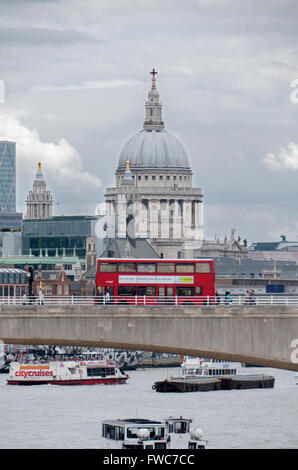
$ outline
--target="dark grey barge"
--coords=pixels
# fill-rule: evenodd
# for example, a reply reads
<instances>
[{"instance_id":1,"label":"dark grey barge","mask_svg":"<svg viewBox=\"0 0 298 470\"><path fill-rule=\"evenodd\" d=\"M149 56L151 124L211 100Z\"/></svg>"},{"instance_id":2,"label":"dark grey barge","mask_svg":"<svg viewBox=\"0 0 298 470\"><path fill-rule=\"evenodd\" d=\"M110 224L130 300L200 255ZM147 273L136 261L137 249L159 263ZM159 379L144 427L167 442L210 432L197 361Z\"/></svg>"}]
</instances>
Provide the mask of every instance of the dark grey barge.
<instances>
[{"instance_id":1,"label":"dark grey barge","mask_svg":"<svg viewBox=\"0 0 298 470\"><path fill-rule=\"evenodd\" d=\"M180 393L187 392L208 391L217 390L247 389L266 388L274 388L275 379L273 376L259 375L235 375L237 376L213 377L177 378L167 379L163 381L155 382L151 388L157 392L176 392Z\"/></svg>"},{"instance_id":2,"label":"dark grey barge","mask_svg":"<svg viewBox=\"0 0 298 470\"><path fill-rule=\"evenodd\" d=\"M268 388L274 388L275 378L276 377L263 375L255 374L257 375L245 375L221 377L221 390L244 389Z\"/></svg>"},{"instance_id":3,"label":"dark grey barge","mask_svg":"<svg viewBox=\"0 0 298 470\"><path fill-rule=\"evenodd\" d=\"M156 390L156 392L185 392L204 391L219 390L221 387L221 380L216 378L209 378L203 377L201 378L190 378L192 379L175 378L158 382L156 382L152 387L153 390Z\"/></svg>"}]
</instances>

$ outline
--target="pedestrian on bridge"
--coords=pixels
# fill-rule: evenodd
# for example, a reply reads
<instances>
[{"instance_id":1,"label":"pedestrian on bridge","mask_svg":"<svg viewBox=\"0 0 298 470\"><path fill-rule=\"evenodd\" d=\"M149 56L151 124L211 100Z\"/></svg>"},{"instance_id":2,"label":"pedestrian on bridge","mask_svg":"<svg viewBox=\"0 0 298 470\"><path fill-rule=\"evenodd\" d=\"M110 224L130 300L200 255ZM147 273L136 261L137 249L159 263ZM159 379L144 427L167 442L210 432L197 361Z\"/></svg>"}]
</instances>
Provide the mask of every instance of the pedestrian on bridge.
<instances>
[{"instance_id":1,"label":"pedestrian on bridge","mask_svg":"<svg viewBox=\"0 0 298 470\"><path fill-rule=\"evenodd\" d=\"M252 305L256 305L255 295L255 291L253 289L250 293L250 300L249 304Z\"/></svg>"},{"instance_id":2,"label":"pedestrian on bridge","mask_svg":"<svg viewBox=\"0 0 298 470\"><path fill-rule=\"evenodd\" d=\"M225 298L225 304L228 305L233 302L232 301L231 295L229 291L226 291Z\"/></svg>"}]
</instances>

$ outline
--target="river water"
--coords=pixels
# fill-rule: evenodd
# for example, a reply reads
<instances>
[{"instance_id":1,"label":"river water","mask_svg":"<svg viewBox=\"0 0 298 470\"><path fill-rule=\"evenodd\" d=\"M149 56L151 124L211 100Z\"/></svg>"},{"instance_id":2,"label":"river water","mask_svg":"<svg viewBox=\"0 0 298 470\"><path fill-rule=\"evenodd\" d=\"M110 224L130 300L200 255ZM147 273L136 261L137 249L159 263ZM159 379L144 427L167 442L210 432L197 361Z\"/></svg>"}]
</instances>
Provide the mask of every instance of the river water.
<instances>
[{"instance_id":1,"label":"river water","mask_svg":"<svg viewBox=\"0 0 298 470\"><path fill-rule=\"evenodd\" d=\"M129 372L130 378L126 384L117 385L55 386L47 385L27 387L6 386L7 374L0 374L0 449L21 449L86 449L90 448L105 449L104 441L101 437L101 420L107 418L134 418L161 419L171 416L181 416L193 419L192 426L202 428L210 449L298 448L298 388L294 372L265 368L248 368L247 371L274 375L276 379L274 389L233 390L227 391L195 392L179 394L158 393L152 390L153 383L158 380L163 380L179 373L177 368L142 369Z\"/></svg>"}]
</instances>

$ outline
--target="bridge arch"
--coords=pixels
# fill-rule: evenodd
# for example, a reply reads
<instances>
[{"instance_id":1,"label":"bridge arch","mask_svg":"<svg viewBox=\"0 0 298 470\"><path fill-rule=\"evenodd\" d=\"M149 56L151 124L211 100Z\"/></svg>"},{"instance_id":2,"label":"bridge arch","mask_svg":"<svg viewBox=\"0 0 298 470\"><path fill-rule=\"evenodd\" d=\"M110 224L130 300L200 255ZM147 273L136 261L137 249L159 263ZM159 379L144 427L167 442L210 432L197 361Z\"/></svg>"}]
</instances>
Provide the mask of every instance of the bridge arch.
<instances>
[{"instance_id":1,"label":"bridge arch","mask_svg":"<svg viewBox=\"0 0 298 470\"><path fill-rule=\"evenodd\" d=\"M0 306L0 339L6 343L69 345L75 345L161 352L226 360L298 371L298 348L296 357L293 347L293 340L298 337L298 307L275 306L243 307L238 306L228 307L192 307L186 306L173 309L169 306L158 307L154 306L115 306L73 305L59 306L49 305L35 306Z\"/></svg>"}]
</instances>

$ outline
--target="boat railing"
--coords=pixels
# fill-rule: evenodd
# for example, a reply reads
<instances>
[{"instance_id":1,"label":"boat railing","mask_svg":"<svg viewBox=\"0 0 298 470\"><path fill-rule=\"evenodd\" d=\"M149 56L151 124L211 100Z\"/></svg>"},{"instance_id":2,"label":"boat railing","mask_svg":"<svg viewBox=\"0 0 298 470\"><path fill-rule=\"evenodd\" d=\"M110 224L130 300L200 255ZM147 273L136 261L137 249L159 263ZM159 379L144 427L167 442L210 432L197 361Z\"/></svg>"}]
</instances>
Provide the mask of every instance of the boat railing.
<instances>
[{"instance_id":1,"label":"boat railing","mask_svg":"<svg viewBox=\"0 0 298 470\"><path fill-rule=\"evenodd\" d=\"M231 307L236 306L251 307L263 305L280 306L280 305L287 306L298 305L298 296L286 295L258 295L248 298L244 295L232 295L226 299L224 296L133 296L77 296L73 295L67 296L60 296L52 295L39 297L37 296L28 297L14 296L4 296L0 297L0 305L67 305L87 305L110 306L116 305L119 306L140 306L144 305L149 306L168 306L183 307L187 306L218 307Z\"/></svg>"}]
</instances>

